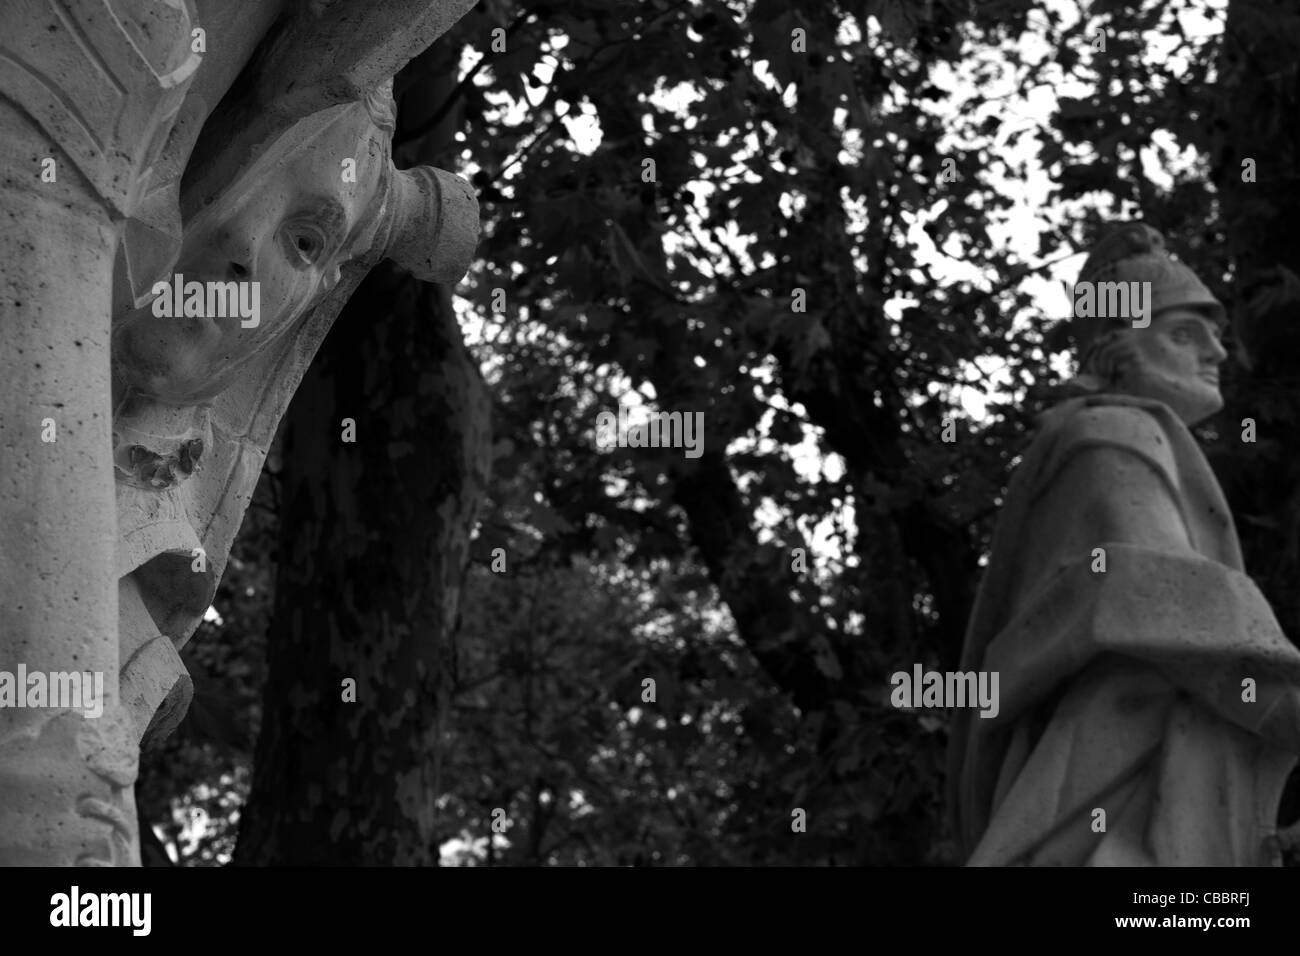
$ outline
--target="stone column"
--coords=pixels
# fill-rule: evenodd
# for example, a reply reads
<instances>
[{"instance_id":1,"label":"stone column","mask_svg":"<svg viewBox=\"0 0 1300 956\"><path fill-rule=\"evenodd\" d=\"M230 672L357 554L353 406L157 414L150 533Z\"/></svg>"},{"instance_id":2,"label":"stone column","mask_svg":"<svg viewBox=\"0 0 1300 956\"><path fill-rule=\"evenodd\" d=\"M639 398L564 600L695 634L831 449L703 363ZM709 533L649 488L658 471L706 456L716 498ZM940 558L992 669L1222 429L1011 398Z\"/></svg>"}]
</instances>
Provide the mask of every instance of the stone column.
<instances>
[{"instance_id":1,"label":"stone column","mask_svg":"<svg viewBox=\"0 0 1300 956\"><path fill-rule=\"evenodd\" d=\"M66 0L62 3L0 4L0 322L0 711L0 865L116 865L138 863L133 787L138 758L118 696L116 521L110 427L110 310L114 261L123 222L131 215L198 59L190 53L191 15L183 0ZM65 671L102 676L102 714L89 698L82 712L47 696L42 707L13 706L32 701L25 686L13 686L21 668L31 675Z\"/></svg>"}]
</instances>

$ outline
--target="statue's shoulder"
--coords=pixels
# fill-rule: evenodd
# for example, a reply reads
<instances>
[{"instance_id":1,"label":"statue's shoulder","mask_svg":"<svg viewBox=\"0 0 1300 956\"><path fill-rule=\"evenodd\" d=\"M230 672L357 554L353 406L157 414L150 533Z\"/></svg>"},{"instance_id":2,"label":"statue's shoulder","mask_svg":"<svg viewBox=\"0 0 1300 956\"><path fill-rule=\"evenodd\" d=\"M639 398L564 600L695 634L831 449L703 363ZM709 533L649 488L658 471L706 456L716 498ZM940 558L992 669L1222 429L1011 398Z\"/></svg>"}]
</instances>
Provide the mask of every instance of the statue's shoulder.
<instances>
[{"instance_id":1,"label":"statue's shoulder","mask_svg":"<svg viewBox=\"0 0 1300 956\"><path fill-rule=\"evenodd\" d=\"M1128 396L1097 395L1066 404L1057 410L1060 414L1053 423L1060 440L1113 443L1143 447L1150 445L1169 445L1169 427L1176 422L1172 412L1158 402L1135 400Z\"/></svg>"},{"instance_id":2,"label":"statue's shoulder","mask_svg":"<svg viewBox=\"0 0 1300 956\"><path fill-rule=\"evenodd\" d=\"M1178 474L1175 445L1190 439L1183 425L1168 407L1158 402L1121 395L1094 395L1064 403L1045 415L1038 440L1049 459L1047 470L1054 473L1080 453L1090 449L1108 449L1117 454L1137 456L1170 480Z\"/></svg>"}]
</instances>

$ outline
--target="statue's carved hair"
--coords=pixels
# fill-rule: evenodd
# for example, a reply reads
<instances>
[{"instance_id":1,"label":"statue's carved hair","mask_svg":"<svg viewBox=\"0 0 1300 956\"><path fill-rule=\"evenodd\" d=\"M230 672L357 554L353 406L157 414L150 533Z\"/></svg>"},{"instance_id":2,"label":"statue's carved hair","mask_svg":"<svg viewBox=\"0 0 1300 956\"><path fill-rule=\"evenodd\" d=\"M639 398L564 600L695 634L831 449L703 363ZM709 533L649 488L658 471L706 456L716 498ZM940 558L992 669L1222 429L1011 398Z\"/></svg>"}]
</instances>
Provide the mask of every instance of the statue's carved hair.
<instances>
[{"instance_id":1,"label":"statue's carved hair","mask_svg":"<svg viewBox=\"0 0 1300 956\"><path fill-rule=\"evenodd\" d=\"M366 96L363 104L369 118L380 133L377 144L382 155L378 199L353 234L369 246L369 255L390 258L421 279L444 282L456 281L465 273L476 242L478 217L477 202L468 184L456 176L431 166L419 166L409 169L394 169L391 160L391 141L396 128L396 110L391 79Z\"/></svg>"},{"instance_id":2,"label":"statue's carved hair","mask_svg":"<svg viewBox=\"0 0 1300 956\"><path fill-rule=\"evenodd\" d=\"M392 205L389 198L393 187L394 172L391 161L391 142L396 129L396 106L392 93L393 85L391 79L372 90L358 102L378 134L370 137L372 160L378 162L378 178L376 201L368 207L353 228L349 240L349 245L362 250L373 243L377 234L382 234L387 227L387 219L392 215Z\"/></svg>"},{"instance_id":3,"label":"statue's carved hair","mask_svg":"<svg viewBox=\"0 0 1300 956\"><path fill-rule=\"evenodd\" d=\"M1130 328L1116 327L1103 332L1089 344L1080 357L1078 375L1073 381L1074 388L1083 392L1099 392L1110 391L1118 384L1126 366L1137 358Z\"/></svg>"},{"instance_id":4,"label":"statue's carved hair","mask_svg":"<svg viewBox=\"0 0 1300 956\"><path fill-rule=\"evenodd\" d=\"M393 83L391 79L373 90L365 97L364 104L371 121L384 133L391 139L396 129L396 106L393 94Z\"/></svg>"}]
</instances>

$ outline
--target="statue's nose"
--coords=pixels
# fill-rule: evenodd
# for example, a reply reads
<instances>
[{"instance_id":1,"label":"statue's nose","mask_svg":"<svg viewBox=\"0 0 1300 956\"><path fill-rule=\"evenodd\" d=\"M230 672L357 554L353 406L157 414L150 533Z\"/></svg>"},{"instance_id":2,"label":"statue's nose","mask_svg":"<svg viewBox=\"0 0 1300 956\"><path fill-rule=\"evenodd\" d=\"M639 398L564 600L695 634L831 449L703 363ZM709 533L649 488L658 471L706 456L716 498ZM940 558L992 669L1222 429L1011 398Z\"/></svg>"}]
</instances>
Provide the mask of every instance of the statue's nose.
<instances>
[{"instance_id":1,"label":"statue's nose","mask_svg":"<svg viewBox=\"0 0 1300 956\"><path fill-rule=\"evenodd\" d=\"M222 280L249 281L254 280L257 244L257 238L251 230L244 230L228 225L219 231L211 248L213 257L212 265Z\"/></svg>"}]
</instances>

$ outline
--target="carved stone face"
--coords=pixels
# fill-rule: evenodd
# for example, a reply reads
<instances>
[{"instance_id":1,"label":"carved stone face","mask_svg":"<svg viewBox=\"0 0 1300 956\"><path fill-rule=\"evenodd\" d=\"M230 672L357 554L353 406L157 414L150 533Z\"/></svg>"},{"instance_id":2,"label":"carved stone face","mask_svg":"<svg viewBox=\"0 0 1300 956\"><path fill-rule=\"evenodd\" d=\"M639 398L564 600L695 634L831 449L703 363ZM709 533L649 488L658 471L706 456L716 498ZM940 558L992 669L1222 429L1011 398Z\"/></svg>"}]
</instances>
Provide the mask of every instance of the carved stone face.
<instances>
[{"instance_id":1,"label":"carved stone face","mask_svg":"<svg viewBox=\"0 0 1300 956\"><path fill-rule=\"evenodd\" d=\"M235 313L229 317L158 315L152 302L114 322L114 361L118 382L152 398L180 406L205 401L220 393L247 360L284 332L339 279L339 267L352 256L357 226L379 202L382 164L389 164L385 139L361 105L357 104L268 169L263 165L188 223L175 272L182 275L184 283L258 283L256 300L248 293L244 302L257 302L256 323ZM355 177L344 175L347 159L355 160Z\"/></svg>"},{"instance_id":2,"label":"carved stone face","mask_svg":"<svg viewBox=\"0 0 1300 956\"><path fill-rule=\"evenodd\" d=\"M1165 310L1154 316L1149 328L1128 330L1130 362L1124 364L1118 384L1123 392L1163 401L1188 425L1196 424L1220 410L1224 404L1219 389L1219 366L1228 356L1220 341L1219 325L1198 311L1180 307Z\"/></svg>"}]
</instances>

